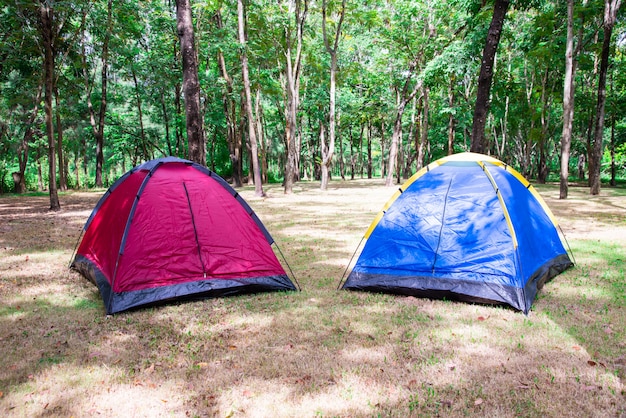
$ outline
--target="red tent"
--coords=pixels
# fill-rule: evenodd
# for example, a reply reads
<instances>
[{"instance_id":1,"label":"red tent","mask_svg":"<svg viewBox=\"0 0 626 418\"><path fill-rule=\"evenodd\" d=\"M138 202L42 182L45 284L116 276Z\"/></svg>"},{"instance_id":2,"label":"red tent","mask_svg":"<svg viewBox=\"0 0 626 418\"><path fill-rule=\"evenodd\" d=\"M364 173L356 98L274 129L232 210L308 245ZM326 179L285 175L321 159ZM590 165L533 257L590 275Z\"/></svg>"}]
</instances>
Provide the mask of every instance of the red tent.
<instances>
[{"instance_id":1,"label":"red tent","mask_svg":"<svg viewBox=\"0 0 626 418\"><path fill-rule=\"evenodd\" d=\"M208 297L274 290L297 290L285 272L271 247L274 241L257 216L238 193L220 177L206 168L192 162L172 157L168 157L147 162L132 169L115 182L99 201L84 227L84 233L71 266L98 286L108 314L168 300Z\"/></svg>"}]
</instances>

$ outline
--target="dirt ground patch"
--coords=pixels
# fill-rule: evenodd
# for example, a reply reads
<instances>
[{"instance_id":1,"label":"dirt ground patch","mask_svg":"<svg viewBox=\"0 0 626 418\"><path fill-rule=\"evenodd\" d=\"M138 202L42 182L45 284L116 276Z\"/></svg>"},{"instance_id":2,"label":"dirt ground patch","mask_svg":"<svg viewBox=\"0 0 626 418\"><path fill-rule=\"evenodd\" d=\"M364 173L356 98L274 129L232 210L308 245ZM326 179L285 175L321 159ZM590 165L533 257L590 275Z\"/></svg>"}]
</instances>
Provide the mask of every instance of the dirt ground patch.
<instances>
[{"instance_id":1,"label":"dirt ground patch","mask_svg":"<svg viewBox=\"0 0 626 418\"><path fill-rule=\"evenodd\" d=\"M291 195L284 195L279 185L266 186L267 198L256 197L249 187L240 191L274 237L303 291L299 292L260 294L168 305L106 317L97 288L67 268L84 224L102 193L74 192L60 195L62 211L49 213L47 196L0 197L0 416L58 416L157 417L161 416L282 417L461 416L474 415L500 417L626 416L626 283L624 277L626 246L626 189L603 189L601 196L590 197L585 188L572 188L569 200L558 200L558 185L542 185L537 188L557 217L578 264L544 286L528 316L507 308L335 290L369 223L395 191L375 179L345 182L332 181L328 192L319 191L319 183L299 183Z\"/></svg>"}]
</instances>

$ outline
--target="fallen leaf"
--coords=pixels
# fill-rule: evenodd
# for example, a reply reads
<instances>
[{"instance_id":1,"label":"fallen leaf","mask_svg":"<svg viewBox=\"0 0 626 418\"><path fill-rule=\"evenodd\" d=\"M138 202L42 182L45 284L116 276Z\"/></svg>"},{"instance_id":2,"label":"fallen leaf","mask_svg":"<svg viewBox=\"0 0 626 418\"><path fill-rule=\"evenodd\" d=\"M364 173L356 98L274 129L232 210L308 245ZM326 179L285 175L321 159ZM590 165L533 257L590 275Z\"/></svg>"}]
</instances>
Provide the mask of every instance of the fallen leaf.
<instances>
[{"instance_id":1,"label":"fallen leaf","mask_svg":"<svg viewBox=\"0 0 626 418\"><path fill-rule=\"evenodd\" d=\"M588 360L587 363L590 366L596 366L597 364L596 362L592 360Z\"/></svg>"},{"instance_id":2,"label":"fallen leaf","mask_svg":"<svg viewBox=\"0 0 626 418\"><path fill-rule=\"evenodd\" d=\"M237 348L237 346L235 345L229 345L229 349L232 350L236 350Z\"/></svg>"}]
</instances>

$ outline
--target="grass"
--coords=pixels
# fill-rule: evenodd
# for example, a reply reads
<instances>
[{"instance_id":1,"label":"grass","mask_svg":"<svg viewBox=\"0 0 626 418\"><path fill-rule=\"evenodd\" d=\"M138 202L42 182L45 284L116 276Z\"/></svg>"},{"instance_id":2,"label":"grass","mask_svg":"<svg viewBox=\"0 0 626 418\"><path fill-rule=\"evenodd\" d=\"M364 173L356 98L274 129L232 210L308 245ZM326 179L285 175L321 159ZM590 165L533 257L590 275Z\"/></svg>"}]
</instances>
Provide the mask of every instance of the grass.
<instances>
[{"instance_id":1,"label":"grass","mask_svg":"<svg viewBox=\"0 0 626 418\"><path fill-rule=\"evenodd\" d=\"M320 192L316 183L299 183L293 195L284 195L278 185L266 186L267 198L257 198L249 187L240 191L275 238L303 290L299 292L260 294L173 304L106 317L96 287L67 268L82 226L102 193L68 193L61 196L62 211L49 213L47 196L11 196L0 198L0 413L8 417L37 416L116 416L321 417L492 416L503 417L626 416L626 283L624 273L626 246L626 202L624 189L603 189L600 196L589 197L586 189L571 187L569 200L558 200L558 185L542 185L538 189L560 221L578 264L545 285L528 316L500 307L336 290L347 264L372 219L394 191L375 181L332 182L328 192Z\"/></svg>"}]
</instances>

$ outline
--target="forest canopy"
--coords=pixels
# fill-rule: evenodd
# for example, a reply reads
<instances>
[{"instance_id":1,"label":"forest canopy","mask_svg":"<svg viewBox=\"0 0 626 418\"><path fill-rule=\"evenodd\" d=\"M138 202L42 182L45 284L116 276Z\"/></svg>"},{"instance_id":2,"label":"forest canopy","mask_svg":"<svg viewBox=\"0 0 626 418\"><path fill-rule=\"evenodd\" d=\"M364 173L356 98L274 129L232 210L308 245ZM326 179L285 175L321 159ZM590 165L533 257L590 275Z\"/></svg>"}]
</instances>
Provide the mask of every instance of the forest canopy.
<instances>
[{"instance_id":1,"label":"forest canopy","mask_svg":"<svg viewBox=\"0 0 626 418\"><path fill-rule=\"evenodd\" d=\"M513 165L524 175L539 182L558 181L565 165L566 181L586 181L597 158L601 179L614 185L626 176L626 28L620 1L575 1L381 0L350 1L330 0L191 0L190 5L199 90L199 117L206 165L238 187L253 181L252 156L257 156L261 182L320 180L324 174L341 179L383 177L401 182L429 162L450 153L469 151L482 55L496 3L506 3L506 13L494 61L484 130L485 152ZM180 32L177 21L177 1L169 0L0 1L0 193L108 186L133 165L167 155L189 158L189 149ZM569 128L572 149L564 158L561 146ZM567 85L574 87L568 100ZM293 174L284 178L289 166Z\"/></svg>"}]
</instances>

